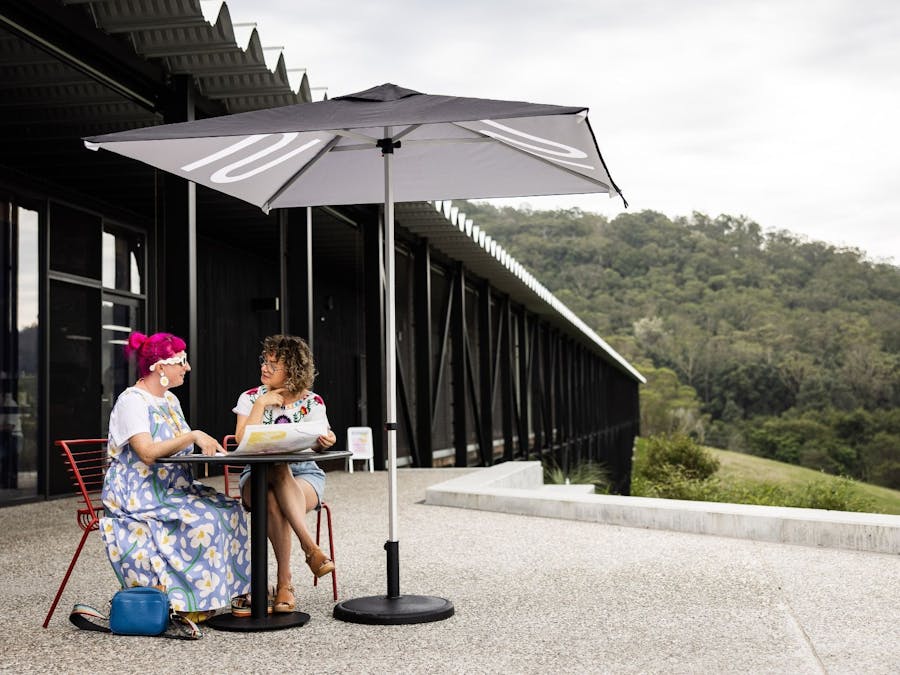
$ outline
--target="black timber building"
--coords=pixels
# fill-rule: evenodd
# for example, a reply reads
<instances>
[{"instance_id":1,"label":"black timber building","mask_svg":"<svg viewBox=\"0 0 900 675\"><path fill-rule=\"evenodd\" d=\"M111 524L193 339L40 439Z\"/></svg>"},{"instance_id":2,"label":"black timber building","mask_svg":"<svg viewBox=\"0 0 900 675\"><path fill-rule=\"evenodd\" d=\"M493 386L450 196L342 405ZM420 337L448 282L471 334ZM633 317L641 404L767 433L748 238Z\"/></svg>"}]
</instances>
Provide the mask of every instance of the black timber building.
<instances>
[{"instance_id":1,"label":"black timber building","mask_svg":"<svg viewBox=\"0 0 900 675\"><path fill-rule=\"evenodd\" d=\"M258 382L257 353L263 336L284 331L304 336L313 345L319 374L314 388L327 400L330 421L337 431L360 424L379 429L384 421L384 336L381 273L382 212L378 205L284 210L267 216L254 207L113 154L87 152L80 138L107 132L312 101L307 75L293 88L282 56L270 70L256 29L241 48L226 4L210 24L196 0L0 0L0 302L0 505L71 493L70 483L53 439L104 436L114 397L136 379L120 349L130 330L174 332L186 339L193 372L177 393L193 426L220 437L234 430L233 406L239 393ZM449 202L397 204L398 451L401 466L482 466L501 461L552 456L562 467L588 459L606 464L617 492L629 493L633 438L638 434L640 374L551 294L486 233ZM383 435L375 433L376 466L385 466Z\"/></svg>"}]
</instances>

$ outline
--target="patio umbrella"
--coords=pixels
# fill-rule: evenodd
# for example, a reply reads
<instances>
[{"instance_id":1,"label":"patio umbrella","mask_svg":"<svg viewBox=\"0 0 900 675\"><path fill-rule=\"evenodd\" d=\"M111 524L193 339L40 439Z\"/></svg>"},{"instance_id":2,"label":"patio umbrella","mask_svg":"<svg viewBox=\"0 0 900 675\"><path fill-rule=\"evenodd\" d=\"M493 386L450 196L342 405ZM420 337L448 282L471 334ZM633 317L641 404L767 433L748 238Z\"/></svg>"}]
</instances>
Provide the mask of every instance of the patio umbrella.
<instances>
[{"instance_id":1,"label":"patio umbrella","mask_svg":"<svg viewBox=\"0 0 900 675\"><path fill-rule=\"evenodd\" d=\"M440 597L399 594L399 552L396 479L396 372L394 287L394 203L440 199L509 197L535 195L598 193L621 196L601 157L585 108L425 94L387 83L362 92L327 100L90 137L84 144L127 156L250 203L264 209L347 204L383 203L385 232L386 422L389 480L389 538L386 544L388 595L352 599L338 604L333 613L339 619L364 623L415 623L446 618L453 614L453 604Z\"/></svg>"}]
</instances>

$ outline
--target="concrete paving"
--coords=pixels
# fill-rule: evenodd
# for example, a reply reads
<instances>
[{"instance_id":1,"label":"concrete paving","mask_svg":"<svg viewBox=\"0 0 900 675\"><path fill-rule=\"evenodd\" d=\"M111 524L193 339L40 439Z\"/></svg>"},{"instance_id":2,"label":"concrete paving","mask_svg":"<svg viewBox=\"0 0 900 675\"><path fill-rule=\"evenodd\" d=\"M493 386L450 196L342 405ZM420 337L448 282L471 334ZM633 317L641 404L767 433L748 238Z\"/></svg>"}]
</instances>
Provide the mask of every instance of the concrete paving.
<instances>
[{"instance_id":1,"label":"concrete paving","mask_svg":"<svg viewBox=\"0 0 900 675\"><path fill-rule=\"evenodd\" d=\"M398 472L401 593L439 595L453 601L457 613L446 621L408 626L366 626L333 620L330 582L313 588L297 546L293 558L299 607L313 618L302 628L246 635L208 630L199 642L116 636L79 631L66 621L69 607L77 601L103 608L117 586L98 535L90 538L48 630L39 627L80 535L74 520L75 498L0 509L0 586L6 609L0 622L0 672L21 673L199 673L222 672L409 673L900 673L900 555L792 545L696 534L426 505L425 488L479 469L405 469ZM327 498L334 510L340 598L384 594L387 527L387 474L329 472Z\"/></svg>"}]
</instances>

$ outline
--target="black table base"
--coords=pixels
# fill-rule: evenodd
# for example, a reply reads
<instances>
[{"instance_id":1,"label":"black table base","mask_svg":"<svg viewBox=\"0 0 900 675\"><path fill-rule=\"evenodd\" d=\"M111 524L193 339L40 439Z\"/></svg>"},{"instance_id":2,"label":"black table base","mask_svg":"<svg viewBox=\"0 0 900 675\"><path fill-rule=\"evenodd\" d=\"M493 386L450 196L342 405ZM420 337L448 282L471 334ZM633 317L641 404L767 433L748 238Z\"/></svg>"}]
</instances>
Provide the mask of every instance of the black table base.
<instances>
[{"instance_id":1,"label":"black table base","mask_svg":"<svg viewBox=\"0 0 900 675\"><path fill-rule=\"evenodd\" d=\"M251 632L273 630L303 626L310 620L310 615L303 612L276 613L259 618L251 616L247 617L240 617L227 613L217 615L209 619L205 624L214 629L235 632Z\"/></svg>"}]
</instances>

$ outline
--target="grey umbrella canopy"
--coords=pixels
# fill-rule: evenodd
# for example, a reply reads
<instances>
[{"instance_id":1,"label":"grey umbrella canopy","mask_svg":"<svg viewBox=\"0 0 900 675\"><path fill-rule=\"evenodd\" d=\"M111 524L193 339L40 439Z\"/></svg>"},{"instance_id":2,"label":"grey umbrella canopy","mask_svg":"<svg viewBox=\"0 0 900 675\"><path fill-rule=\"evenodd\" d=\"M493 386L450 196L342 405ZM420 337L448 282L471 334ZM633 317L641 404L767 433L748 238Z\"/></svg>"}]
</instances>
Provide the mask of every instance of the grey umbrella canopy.
<instances>
[{"instance_id":1,"label":"grey umbrella canopy","mask_svg":"<svg viewBox=\"0 0 900 675\"><path fill-rule=\"evenodd\" d=\"M454 606L442 598L400 595L396 481L396 370L394 288L394 202L562 194L603 193L623 197L602 160L585 108L425 94L386 83L361 92L328 100L85 138L88 148L105 149L140 161L250 203L264 209L347 204L384 203L385 215L386 420L389 479L389 539L387 545L388 594L345 601L335 607L336 618L363 623L415 623L448 618Z\"/></svg>"},{"instance_id":2,"label":"grey umbrella canopy","mask_svg":"<svg viewBox=\"0 0 900 675\"><path fill-rule=\"evenodd\" d=\"M621 194L609 176L588 121L586 108L422 94L387 83L366 91L328 100L86 138L88 147L105 149L133 158L265 209L384 202L385 188L378 141L389 136L402 144L396 156L393 178L394 201L526 196L531 195L598 193Z\"/></svg>"}]
</instances>

